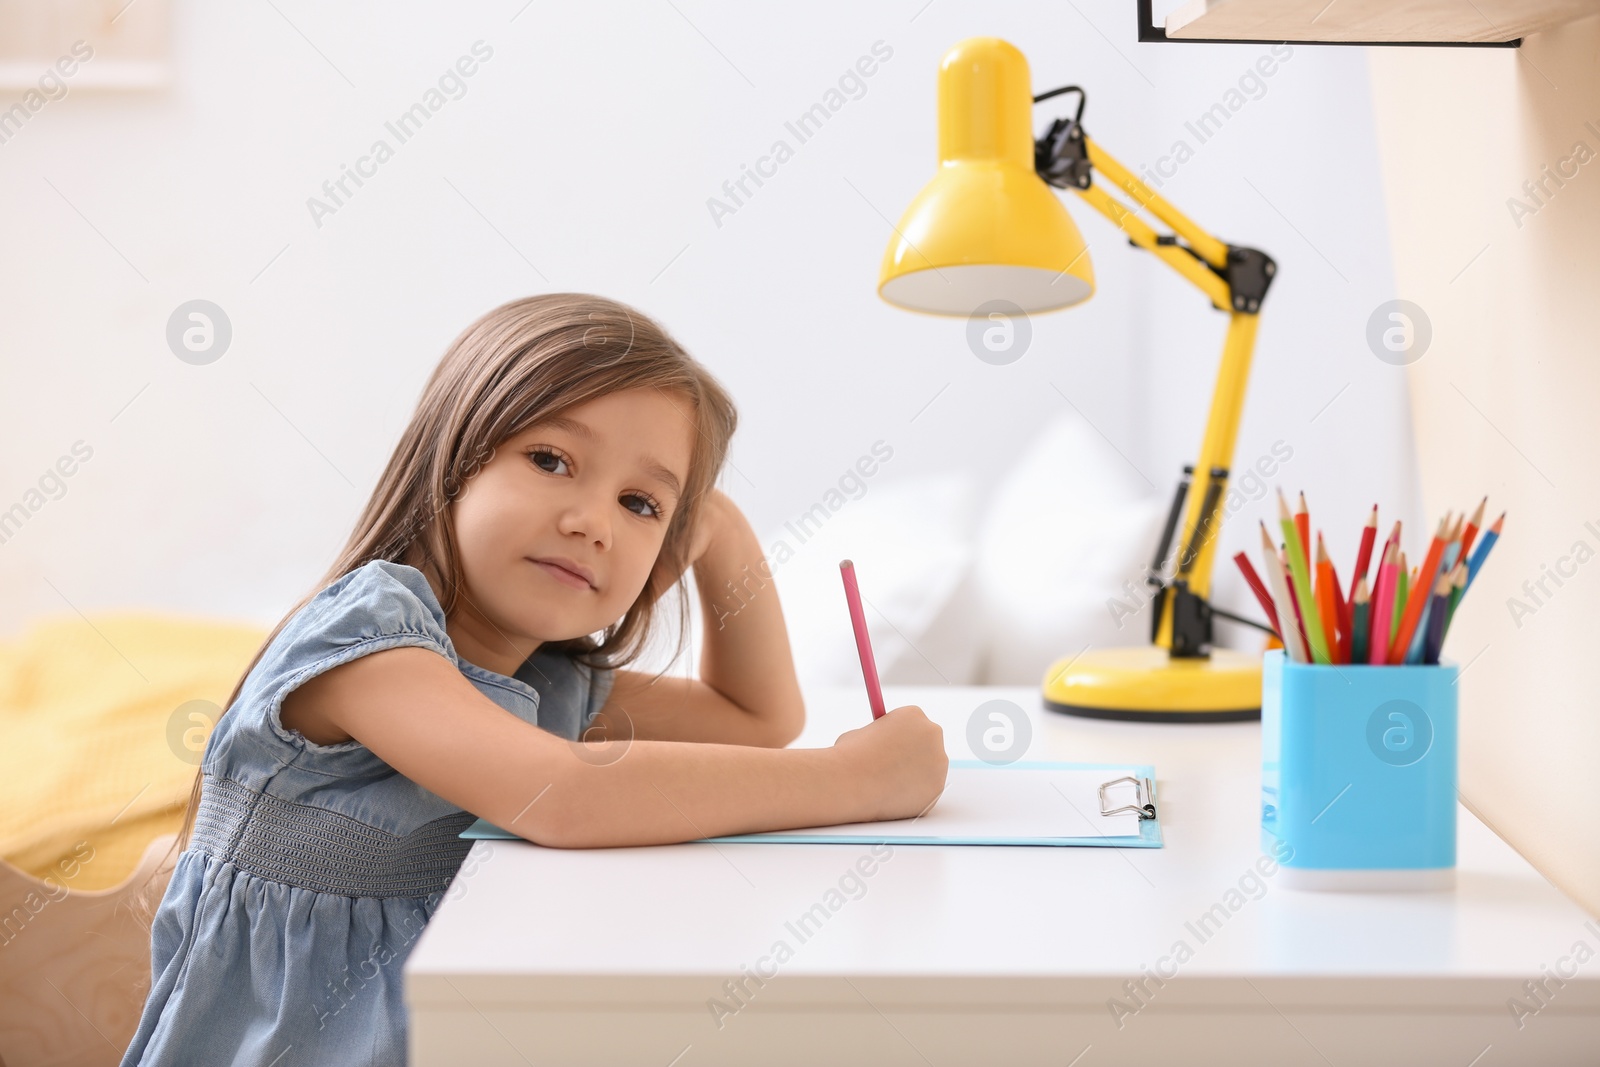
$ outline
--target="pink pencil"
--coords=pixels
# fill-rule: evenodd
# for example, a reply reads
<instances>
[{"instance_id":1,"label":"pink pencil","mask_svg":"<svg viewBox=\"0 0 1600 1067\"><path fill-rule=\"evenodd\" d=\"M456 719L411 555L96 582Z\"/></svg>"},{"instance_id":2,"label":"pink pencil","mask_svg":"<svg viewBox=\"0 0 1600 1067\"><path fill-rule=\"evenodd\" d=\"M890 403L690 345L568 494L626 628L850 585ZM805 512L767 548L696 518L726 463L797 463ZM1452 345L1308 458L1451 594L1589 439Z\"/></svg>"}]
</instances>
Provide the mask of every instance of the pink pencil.
<instances>
[{"instance_id":1,"label":"pink pencil","mask_svg":"<svg viewBox=\"0 0 1600 1067\"><path fill-rule=\"evenodd\" d=\"M1385 665L1387 661L1390 622L1398 581L1398 568L1394 543L1386 545L1378 571L1377 595L1373 602L1370 620L1369 661L1370 665Z\"/></svg>"},{"instance_id":2,"label":"pink pencil","mask_svg":"<svg viewBox=\"0 0 1600 1067\"><path fill-rule=\"evenodd\" d=\"M855 572L852 560L841 560L840 567L860 661L874 719L882 717L887 711L882 693L871 647Z\"/></svg>"}]
</instances>

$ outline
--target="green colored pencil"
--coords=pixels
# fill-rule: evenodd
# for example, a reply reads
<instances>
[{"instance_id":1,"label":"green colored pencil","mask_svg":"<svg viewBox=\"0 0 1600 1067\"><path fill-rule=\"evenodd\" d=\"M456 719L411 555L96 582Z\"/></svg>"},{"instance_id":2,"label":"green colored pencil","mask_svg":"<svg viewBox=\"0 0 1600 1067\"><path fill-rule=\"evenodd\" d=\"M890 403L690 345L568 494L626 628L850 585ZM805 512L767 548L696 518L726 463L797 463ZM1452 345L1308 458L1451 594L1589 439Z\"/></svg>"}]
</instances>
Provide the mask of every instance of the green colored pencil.
<instances>
[{"instance_id":1,"label":"green colored pencil","mask_svg":"<svg viewBox=\"0 0 1600 1067\"><path fill-rule=\"evenodd\" d=\"M1395 634L1398 630L1408 594L1409 580L1409 572L1404 552L1400 550L1398 560L1398 573L1396 594L1393 607L1393 615L1390 626L1390 633Z\"/></svg>"},{"instance_id":2,"label":"green colored pencil","mask_svg":"<svg viewBox=\"0 0 1600 1067\"><path fill-rule=\"evenodd\" d=\"M1467 566L1465 562L1458 562L1452 572L1451 579L1451 592L1445 617L1444 624L1446 635L1457 606L1464 593L1466 580Z\"/></svg>"},{"instance_id":3,"label":"green colored pencil","mask_svg":"<svg viewBox=\"0 0 1600 1067\"><path fill-rule=\"evenodd\" d=\"M1366 664L1369 658L1369 625L1370 607L1369 594L1365 575L1359 575L1352 594L1351 609L1352 619L1351 662L1355 664Z\"/></svg>"},{"instance_id":4,"label":"green colored pencil","mask_svg":"<svg viewBox=\"0 0 1600 1067\"><path fill-rule=\"evenodd\" d=\"M1332 662L1312 595L1308 564L1294 520L1280 488L1278 494L1281 526L1284 532L1286 552L1297 601L1301 608L1302 621L1314 663L1328 664Z\"/></svg>"}]
</instances>

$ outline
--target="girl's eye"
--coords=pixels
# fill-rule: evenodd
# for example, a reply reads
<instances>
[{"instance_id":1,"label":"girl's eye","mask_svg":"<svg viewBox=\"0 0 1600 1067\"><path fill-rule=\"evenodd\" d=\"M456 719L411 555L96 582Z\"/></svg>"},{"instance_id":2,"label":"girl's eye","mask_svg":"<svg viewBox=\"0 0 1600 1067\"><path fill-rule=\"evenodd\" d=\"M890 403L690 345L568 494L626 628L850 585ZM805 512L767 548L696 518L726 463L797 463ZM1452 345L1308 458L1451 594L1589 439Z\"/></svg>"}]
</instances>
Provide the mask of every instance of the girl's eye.
<instances>
[{"instance_id":1,"label":"girl's eye","mask_svg":"<svg viewBox=\"0 0 1600 1067\"><path fill-rule=\"evenodd\" d=\"M634 493L623 496L624 501L636 501L644 504L650 510L634 512L644 517L660 517L661 510L658 504L650 498L642 494ZM628 510L633 511L632 507L625 503Z\"/></svg>"},{"instance_id":2,"label":"girl's eye","mask_svg":"<svg viewBox=\"0 0 1600 1067\"><path fill-rule=\"evenodd\" d=\"M566 459L552 449L541 447L530 449L528 454L532 463L540 470L553 475L562 475L570 472L564 469L567 463ZM621 498L626 509L642 517L653 518L660 518L662 514L661 506L652 498L642 493L628 493ZM643 504L643 510L636 509L635 503Z\"/></svg>"},{"instance_id":3,"label":"girl's eye","mask_svg":"<svg viewBox=\"0 0 1600 1067\"><path fill-rule=\"evenodd\" d=\"M562 471L545 465L545 461L553 461L558 465L563 465L567 462L557 453L552 450L540 448L531 450L529 454L530 460L540 469L547 473L556 474L563 473Z\"/></svg>"}]
</instances>

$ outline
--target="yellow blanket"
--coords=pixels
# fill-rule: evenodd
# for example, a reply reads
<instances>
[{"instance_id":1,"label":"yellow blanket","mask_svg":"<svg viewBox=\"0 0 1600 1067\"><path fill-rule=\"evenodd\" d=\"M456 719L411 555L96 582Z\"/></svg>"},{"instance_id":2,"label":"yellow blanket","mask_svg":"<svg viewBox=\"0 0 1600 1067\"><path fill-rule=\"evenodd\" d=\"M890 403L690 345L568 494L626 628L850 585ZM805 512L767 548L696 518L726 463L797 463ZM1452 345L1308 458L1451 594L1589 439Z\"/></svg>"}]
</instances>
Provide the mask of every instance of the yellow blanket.
<instances>
[{"instance_id":1,"label":"yellow blanket","mask_svg":"<svg viewBox=\"0 0 1600 1067\"><path fill-rule=\"evenodd\" d=\"M209 727L268 631L257 626L148 614L123 613L55 618L37 622L20 637L0 643L0 858L38 878L51 874L71 890L93 890L114 887L132 873L150 840L179 829Z\"/></svg>"}]
</instances>

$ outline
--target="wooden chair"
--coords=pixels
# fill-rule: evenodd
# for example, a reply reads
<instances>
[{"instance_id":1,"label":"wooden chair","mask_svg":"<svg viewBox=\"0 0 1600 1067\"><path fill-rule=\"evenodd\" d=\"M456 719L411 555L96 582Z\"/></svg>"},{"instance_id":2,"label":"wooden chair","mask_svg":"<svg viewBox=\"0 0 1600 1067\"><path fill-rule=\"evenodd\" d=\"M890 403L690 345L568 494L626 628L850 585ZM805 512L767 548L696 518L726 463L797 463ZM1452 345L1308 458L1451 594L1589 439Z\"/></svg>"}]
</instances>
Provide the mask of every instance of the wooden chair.
<instances>
[{"instance_id":1,"label":"wooden chair","mask_svg":"<svg viewBox=\"0 0 1600 1067\"><path fill-rule=\"evenodd\" d=\"M177 854L168 855L176 836L168 833L150 842L133 873L119 885L98 891L78 891L41 881L0 859L0 1067L116 1067L135 1031L151 982L150 919L170 879Z\"/></svg>"}]
</instances>

